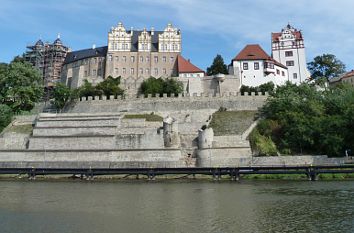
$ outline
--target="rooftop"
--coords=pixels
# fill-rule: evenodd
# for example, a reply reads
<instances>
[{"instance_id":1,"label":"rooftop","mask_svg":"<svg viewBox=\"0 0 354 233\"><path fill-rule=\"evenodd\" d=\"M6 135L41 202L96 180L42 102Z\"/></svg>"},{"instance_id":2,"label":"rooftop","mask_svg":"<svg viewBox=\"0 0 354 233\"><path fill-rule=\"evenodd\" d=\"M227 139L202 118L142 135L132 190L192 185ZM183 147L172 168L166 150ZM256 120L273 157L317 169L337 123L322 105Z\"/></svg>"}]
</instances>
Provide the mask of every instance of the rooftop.
<instances>
[{"instance_id":1,"label":"rooftop","mask_svg":"<svg viewBox=\"0 0 354 233\"><path fill-rule=\"evenodd\" d=\"M188 60L187 60L180 55L177 56L177 61L178 73L205 73L204 71L194 65Z\"/></svg>"},{"instance_id":2,"label":"rooftop","mask_svg":"<svg viewBox=\"0 0 354 233\"><path fill-rule=\"evenodd\" d=\"M105 46L101 47L95 48L80 50L67 53L64 63L65 64L66 64L77 61L83 59L94 57L105 57L107 53L107 46Z\"/></svg>"}]
</instances>

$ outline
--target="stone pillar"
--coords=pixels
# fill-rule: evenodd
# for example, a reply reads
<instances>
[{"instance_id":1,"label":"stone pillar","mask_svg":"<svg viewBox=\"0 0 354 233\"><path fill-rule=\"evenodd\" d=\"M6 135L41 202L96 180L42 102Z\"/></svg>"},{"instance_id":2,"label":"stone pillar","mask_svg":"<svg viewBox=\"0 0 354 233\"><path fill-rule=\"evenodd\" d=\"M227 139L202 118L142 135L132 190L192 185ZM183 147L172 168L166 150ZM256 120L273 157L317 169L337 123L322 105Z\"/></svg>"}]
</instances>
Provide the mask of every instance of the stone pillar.
<instances>
[{"instance_id":1,"label":"stone pillar","mask_svg":"<svg viewBox=\"0 0 354 233\"><path fill-rule=\"evenodd\" d=\"M163 133L164 143L165 147L179 147L180 143L180 140L178 130L178 124L177 120L169 116L163 120Z\"/></svg>"}]
</instances>

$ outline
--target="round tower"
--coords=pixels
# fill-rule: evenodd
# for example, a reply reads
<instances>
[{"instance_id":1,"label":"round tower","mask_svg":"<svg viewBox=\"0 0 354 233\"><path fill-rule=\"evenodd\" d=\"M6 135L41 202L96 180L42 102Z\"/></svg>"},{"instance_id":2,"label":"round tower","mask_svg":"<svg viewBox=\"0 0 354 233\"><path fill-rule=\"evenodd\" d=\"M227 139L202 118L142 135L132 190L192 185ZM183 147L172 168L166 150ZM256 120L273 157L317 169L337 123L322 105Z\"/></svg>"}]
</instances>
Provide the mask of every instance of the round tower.
<instances>
[{"instance_id":1,"label":"round tower","mask_svg":"<svg viewBox=\"0 0 354 233\"><path fill-rule=\"evenodd\" d=\"M178 131L178 124L177 120L169 116L163 120L163 129L164 135L163 133L164 142L164 146L167 147L178 147L180 143L180 141Z\"/></svg>"},{"instance_id":2,"label":"round tower","mask_svg":"<svg viewBox=\"0 0 354 233\"><path fill-rule=\"evenodd\" d=\"M207 128L204 130L200 129L198 132L198 147L199 149L203 149L212 148L212 144L214 135L213 129L211 128Z\"/></svg>"}]
</instances>

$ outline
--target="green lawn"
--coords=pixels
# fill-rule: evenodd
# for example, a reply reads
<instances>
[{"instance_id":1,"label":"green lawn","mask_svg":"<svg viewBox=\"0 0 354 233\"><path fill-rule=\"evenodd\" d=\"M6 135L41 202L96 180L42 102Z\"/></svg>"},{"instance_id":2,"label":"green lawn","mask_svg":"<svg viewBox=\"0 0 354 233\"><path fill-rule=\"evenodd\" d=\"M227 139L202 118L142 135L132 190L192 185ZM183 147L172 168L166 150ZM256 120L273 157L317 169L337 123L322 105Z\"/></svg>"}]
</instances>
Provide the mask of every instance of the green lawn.
<instances>
[{"instance_id":1,"label":"green lawn","mask_svg":"<svg viewBox=\"0 0 354 233\"><path fill-rule=\"evenodd\" d=\"M163 121L163 117L159 116L160 115L150 114L126 114L124 117L124 119L145 119L146 121L155 122Z\"/></svg>"},{"instance_id":2,"label":"green lawn","mask_svg":"<svg viewBox=\"0 0 354 233\"><path fill-rule=\"evenodd\" d=\"M33 130L33 128L32 124L26 124L24 125L14 125L4 130L4 134L6 132L10 132L24 134L31 134Z\"/></svg>"}]
</instances>

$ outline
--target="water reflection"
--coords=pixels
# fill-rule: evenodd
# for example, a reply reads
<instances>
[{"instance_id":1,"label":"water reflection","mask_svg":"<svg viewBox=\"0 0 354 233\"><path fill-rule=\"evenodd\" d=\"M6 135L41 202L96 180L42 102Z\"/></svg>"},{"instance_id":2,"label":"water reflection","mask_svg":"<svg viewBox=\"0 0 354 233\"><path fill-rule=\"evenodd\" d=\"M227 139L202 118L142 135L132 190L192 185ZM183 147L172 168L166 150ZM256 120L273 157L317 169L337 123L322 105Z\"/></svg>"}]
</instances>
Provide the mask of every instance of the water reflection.
<instances>
[{"instance_id":1,"label":"water reflection","mask_svg":"<svg viewBox=\"0 0 354 233\"><path fill-rule=\"evenodd\" d=\"M353 214L354 210L354 181L333 182L281 181L243 181L239 183L228 182L182 181L150 182L137 181L125 182L10 182L0 181L0 224L2 233L33 232L101 232L243 232L354 232Z\"/></svg>"}]
</instances>

